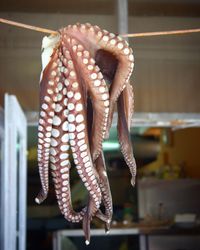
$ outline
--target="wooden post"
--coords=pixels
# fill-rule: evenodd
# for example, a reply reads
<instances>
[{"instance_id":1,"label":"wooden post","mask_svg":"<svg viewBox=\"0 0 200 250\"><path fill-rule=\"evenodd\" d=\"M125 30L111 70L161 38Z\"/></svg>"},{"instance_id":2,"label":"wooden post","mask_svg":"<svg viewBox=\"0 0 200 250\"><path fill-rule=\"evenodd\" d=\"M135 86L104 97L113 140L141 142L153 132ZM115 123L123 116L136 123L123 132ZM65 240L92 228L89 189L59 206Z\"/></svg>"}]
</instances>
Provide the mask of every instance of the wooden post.
<instances>
[{"instance_id":1,"label":"wooden post","mask_svg":"<svg viewBox=\"0 0 200 250\"><path fill-rule=\"evenodd\" d=\"M118 25L117 30L118 28L118 34L128 34L128 0L117 0L117 21ZM126 40L128 39L126 38L125 38Z\"/></svg>"}]
</instances>

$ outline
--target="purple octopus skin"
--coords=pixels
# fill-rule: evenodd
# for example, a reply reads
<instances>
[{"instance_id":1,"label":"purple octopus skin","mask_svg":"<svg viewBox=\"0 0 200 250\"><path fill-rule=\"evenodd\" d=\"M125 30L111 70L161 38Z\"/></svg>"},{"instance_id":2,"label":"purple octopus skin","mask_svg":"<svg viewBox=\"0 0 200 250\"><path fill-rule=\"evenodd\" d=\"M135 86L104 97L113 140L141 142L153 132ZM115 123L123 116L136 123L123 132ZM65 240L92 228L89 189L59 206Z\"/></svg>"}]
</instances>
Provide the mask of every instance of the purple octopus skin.
<instances>
[{"instance_id":1,"label":"purple octopus skin","mask_svg":"<svg viewBox=\"0 0 200 250\"><path fill-rule=\"evenodd\" d=\"M120 144L122 154L124 155L124 158L129 168L130 172L132 176L131 180L131 184L134 186L135 185L136 169L136 164L135 159L133 155L133 150L130 135L130 131L131 119L133 111L133 97L132 86L128 83L126 87L120 95L117 102L118 112L118 123L117 127L118 129L118 136Z\"/></svg>"},{"instance_id":2,"label":"purple octopus skin","mask_svg":"<svg viewBox=\"0 0 200 250\"><path fill-rule=\"evenodd\" d=\"M134 66L132 51L127 42L120 37L114 34L87 23L83 24L70 25L59 30L59 36L56 42L52 45L48 45L44 53L50 54L49 59L44 68L40 85L40 116L38 130L38 160L39 170L42 188L36 199L36 203L40 203L47 197L48 191L48 169L50 165L59 207L62 213L67 220L73 222L82 222L87 245L90 241L90 223L95 216L105 222L107 232L110 227L110 223L112 219L112 200L102 147L103 140L109 136L109 131L111 126L115 103L117 103L118 111L118 135L123 155L132 175L132 179L131 183L134 184L136 171L136 166L129 133L132 114L133 112L133 92L129 80ZM88 202L87 206L79 212L74 211L72 206L71 199L69 174L71 166L69 158L69 150L71 150L75 165L78 173L89 193ZM100 207L103 204L105 208L105 214L101 212ZM88 100L90 100L91 105L88 105Z\"/></svg>"}]
</instances>

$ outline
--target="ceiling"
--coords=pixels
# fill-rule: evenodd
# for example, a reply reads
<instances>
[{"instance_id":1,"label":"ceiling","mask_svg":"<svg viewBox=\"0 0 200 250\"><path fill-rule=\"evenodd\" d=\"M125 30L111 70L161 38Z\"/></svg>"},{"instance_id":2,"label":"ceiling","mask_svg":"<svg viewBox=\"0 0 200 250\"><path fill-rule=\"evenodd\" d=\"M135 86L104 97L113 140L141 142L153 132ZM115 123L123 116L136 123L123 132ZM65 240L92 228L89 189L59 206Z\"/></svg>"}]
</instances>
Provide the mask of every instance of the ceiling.
<instances>
[{"instance_id":1,"label":"ceiling","mask_svg":"<svg viewBox=\"0 0 200 250\"><path fill-rule=\"evenodd\" d=\"M58 1L50 0L45 0L41 1L37 0L33 1L22 0L18 1L12 0L1 0L0 11L29 12L59 13L80 14L114 14L117 1L113 0L105 1L107 0L77 0L73 1L69 0L56 0ZM197 0L129 0L129 15L138 16L151 15L155 15L180 16L200 16L200 2Z\"/></svg>"}]
</instances>

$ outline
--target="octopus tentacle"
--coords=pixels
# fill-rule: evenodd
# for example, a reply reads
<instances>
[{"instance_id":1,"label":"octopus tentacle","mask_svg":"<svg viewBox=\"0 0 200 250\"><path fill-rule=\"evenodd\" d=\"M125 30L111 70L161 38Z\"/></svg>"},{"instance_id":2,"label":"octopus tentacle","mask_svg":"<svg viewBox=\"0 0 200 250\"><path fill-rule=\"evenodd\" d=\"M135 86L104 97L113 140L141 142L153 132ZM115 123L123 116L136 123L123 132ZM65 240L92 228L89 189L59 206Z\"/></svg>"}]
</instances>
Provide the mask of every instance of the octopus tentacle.
<instances>
[{"instance_id":1,"label":"octopus tentacle","mask_svg":"<svg viewBox=\"0 0 200 250\"><path fill-rule=\"evenodd\" d=\"M126 117L127 121L127 124L129 132L130 132L131 123L134 110L134 97L133 88L131 84L129 83L131 82L129 82L126 87L123 91L124 98L125 112Z\"/></svg>"},{"instance_id":2,"label":"octopus tentacle","mask_svg":"<svg viewBox=\"0 0 200 250\"><path fill-rule=\"evenodd\" d=\"M76 41L72 40L71 41L73 44L72 48L73 52L72 51L70 52L74 54L73 56L79 56L77 57L80 58L80 56L79 52L81 52L87 57L89 54L90 53L85 50L83 50L82 46L76 43ZM87 97L87 88L89 91L89 93L91 93L89 83L90 77L88 77L88 79L84 77L84 76L86 73L86 71L84 75L84 70L83 72L83 78L82 76L83 80L88 84L82 86L82 90L84 94L85 92L85 98L82 99L86 99ZM108 220L106 216L102 215L100 219L104 221L104 222L108 222L106 221ZM96 209L91 213L98 217L99 216L95 214ZM82 68L81 66L82 60L81 61L79 67ZM96 170L95 172L95 176L97 176ZM84 208L83 211L86 211L86 208ZM86 58L83 58L83 62L85 62L84 59ZM93 61L93 59L90 59L90 61ZM71 93L68 93L68 95L71 95ZM78 46L76 47L74 49L74 46ZM89 205L92 207L93 207L93 205ZM73 53L77 53L77 55L76 54ZM100 74L100 72L97 73ZM100 120L98 119L97 119L98 121ZM101 85L100 88L102 87ZM76 164L76 159L75 162ZM80 173L79 169L78 170ZM86 127L88 127L87 125ZM105 83L104 84L105 86ZM105 104L105 101L104 102ZM105 118L106 120L106 117Z\"/></svg>"},{"instance_id":3,"label":"octopus tentacle","mask_svg":"<svg viewBox=\"0 0 200 250\"><path fill-rule=\"evenodd\" d=\"M81 90L79 82L83 79L78 79L78 76L72 60L71 59L71 54L68 49L63 43L63 50L64 56L68 59L68 67L70 68L69 77L66 76L65 82L67 87L67 94L69 102L67 107L69 112L68 114L69 130L69 138L73 156L79 176L80 176L90 195L90 201L86 212L83 219L83 229L85 233L86 241L89 242L89 226L91 218L95 215L96 211L99 209L101 201L101 194L94 168L88 144L87 124L85 107L83 106L84 100L84 96L81 95ZM67 65L66 62L62 61L66 68ZM71 39L66 40L70 43ZM76 83L74 87L74 82ZM69 64L70 60L70 66Z\"/></svg>"},{"instance_id":4,"label":"octopus tentacle","mask_svg":"<svg viewBox=\"0 0 200 250\"><path fill-rule=\"evenodd\" d=\"M69 173L71 166L69 159L69 135L67 117L66 106L67 108L67 90L64 84L64 80L63 76L60 76L58 87L59 92L57 96L57 100L55 108L55 115L53 121L52 134L50 154L50 161L51 165L50 165L54 183L57 198L60 209L64 216L68 221L77 222L82 221L83 212L77 213L73 210L71 202L70 183L70 177ZM60 66L61 72L63 69L62 64L60 61Z\"/></svg>"},{"instance_id":5,"label":"octopus tentacle","mask_svg":"<svg viewBox=\"0 0 200 250\"><path fill-rule=\"evenodd\" d=\"M105 215L103 215L104 217L105 216L107 220L106 223L106 231L108 232L110 229L110 225L112 218L113 211L112 206L112 198L111 194L110 187L106 171L105 159L104 158L103 152L102 151L100 155L97 159L95 163L96 169L98 173L99 177L99 183L102 194L102 200L105 207ZM99 213L99 211L98 209L96 216L98 216L100 219L102 216L102 214Z\"/></svg>"},{"instance_id":6,"label":"octopus tentacle","mask_svg":"<svg viewBox=\"0 0 200 250\"><path fill-rule=\"evenodd\" d=\"M57 77L59 73L56 61L58 60L58 55L55 50L53 54L51 60L44 70L42 79L40 83L40 104L41 108L40 115L38 130L38 163L40 176L42 187L38 195L35 199L36 202L40 204L44 200L46 199L48 192L49 184L48 175L49 169L48 171L49 163L49 152L51 137L52 124L53 120L52 119L54 115L55 103L57 95L57 87L55 86Z\"/></svg>"},{"instance_id":7,"label":"octopus tentacle","mask_svg":"<svg viewBox=\"0 0 200 250\"><path fill-rule=\"evenodd\" d=\"M95 216L105 222L106 230L108 232L110 227L110 223L112 218L112 199L110 190L109 183L106 171L106 169L105 162L103 152L102 150L100 154L94 163L95 163L95 168L98 174L99 185L101 190L102 196L102 201L105 208L105 214L102 213L100 209L96 212ZM87 104L88 114L87 112L88 126L88 131L91 131L92 125L94 121L94 113L92 104L90 99L88 99ZM92 134L90 134L89 141L90 145L91 144ZM91 147L91 152L92 150L92 145Z\"/></svg>"},{"instance_id":8,"label":"octopus tentacle","mask_svg":"<svg viewBox=\"0 0 200 250\"><path fill-rule=\"evenodd\" d=\"M67 106L66 97L67 92L66 87L64 87L61 80L58 85L59 92L58 96L58 100L56 104L55 111L55 115L60 118L61 122L60 124L56 123L56 125L53 125L52 134L52 140L50 152L51 155L50 158L51 165L50 165L54 183L58 204L62 213L67 220L74 222L81 222L86 211L86 208L84 208L79 212L74 212L71 201L69 173L71 166L69 159L69 152L70 144L69 146L68 125L66 110L66 104ZM63 138L66 137L66 139L64 142L60 139ZM105 221L106 220L104 217L100 217Z\"/></svg>"},{"instance_id":9,"label":"octopus tentacle","mask_svg":"<svg viewBox=\"0 0 200 250\"><path fill-rule=\"evenodd\" d=\"M132 112L132 108L130 108L130 103L133 103L133 96L131 93L132 88L128 85L120 95L117 103L118 111L120 114L120 116L118 116L118 136L121 148L122 153L127 164L130 170L132 176L131 183L134 187L135 183L136 169L136 164L135 159L133 155L133 150L130 136L129 132L130 128L130 123L128 115L130 115L130 112ZM129 101L126 100L130 99L129 100Z\"/></svg>"},{"instance_id":10,"label":"octopus tentacle","mask_svg":"<svg viewBox=\"0 0 200 250\"><path fill-rule=\"evenodd\" d=\"M93 161L95 161L100 153L101 152L102 144L107 124L107 119L109 111L109 95L107 86L100 71L99 67L95 65L95 61L90 55L89 51L85 50L83 46L73 39L72 42L72 52L74 57L76 56L77 67L81 68L80 74L86 86L84 87L88 90L93 106L93 116L94 116L92 129L91 148L91 153Z\"/></svg>"},{"instance_id":11,"label":"octopus tentacle","mask_svg":"<svg viewBox=\"0 0 200 250\"><path fill-rule=\"evenodd\" d=\"M118 98L120 94L123 90L128 82L133 69L133 57L131 48L129 47L127 42L120 37L118 36L114 36L107 31L102 31L104 32L98 32L98 35L101 37L99 41L101 48L109 52L114 56L115 56L118 61L117 68L110 89L110 106L108 120L108 124L107 128L106 137L108 137L110 127L111 127L112 122L112 118L114 110L114 105Z\"/></svg>"},{"instance_id":12,"label":"octopus tentacle","mask_svg":"<svg viewBox=\"0 0 200 250\"><path fill-rule=\"evenodd\" d=\"M109 206L106 205L109 203L111 208L110 212L103 214L100 209L96 212L95 216L104 222L105 222L106 227L106 231L109 231L109 226L111 221L112 215L112 199L110 191L109 182L107 177L104 172L106 169L103 153L103 151L102 150L96 161L94 161L95 170L97 171L98 176L98 180L100 188L102 195L102 202L105 207L105 210L109 210ZM93 122L93 115L94 113L91 101L89 98L87 101L87 105L88 113L87 111L88 127L88 131L91 131L92 126ZM92 135L93 134L89 133L89 142L91 145L91 141ZM102 158L100 159L98 161L98 158ZM104 181L105 177L107 179ZM91 150L92 152L92 148L91 146ZM103 173L103 177L102 179L102 175ZM104 193L107 192L107 194ZM107 202L104 201L108 200L107 201Z\"/></svg>"},{"instance_id":13,"label":"octopus tentacle","mask_svg":"<svg viewBox=\"0 0 200 250\"><path fill-rule=\"evenodd\" d=\"M114 111L114 105L123 89L125 88L126 84L129 79L133 69L133 57L131 48L127 45L129 44L119 36L113 34L105 30L100 30L98 26L93 27L89 24L84 25L75 25L71 26L71 25L64 29L65 33L74 37L82 43L90 51L92 57L94 58L98 50L102 49L107 51L117 58L118 62L117 68L114 79L111 86L110 93L110 105L106 135L108 137L110 127L111 127L113 111ZM84 33L84 38L83 36Z\"/></svg>"},{"instance_id":14,"label":"octopus tentacle","mask_svg":"<svg viewBox=\"0 0 200 250\"><path fill-rule=\"evenodd\" d=\"M108 139L109 131L109 130L112 124L112 120L113 116L114 108L115 103L119 97L121 93L126 86L129 81L131 74L132 74L133 66L134 65L132 60L133 60L132 50L127 46L126 41L118 41L117 47L120 48L124 48L122 49L121 50L121 55L120 55L118 64L116 72L112 83L110 89L110 110L109 114L108 121L107 133L106 134Z\"/></svg>"},{"instance_id":15,"label":"octopus tentacle","mask_svg":"<svg viewBox=\"0 0 200 250\"><path fill-rule=\"evenodd\" d=\"M109 71L109 77L111 81L110 92L110 107L108 119L108 124L106 134L106 138L108 138L110 128L112 123L112 119L113 115L115 102L116 102L119 96L123 90L126 86L132 73L133 67L134 66L133 62L133 58L132 51L129 47L126 41L121 38L122 37L117 36L110 38L108 33L106 37L105 34L102 40L107 40L107 46L111 48L107 51L111 53L113 56L111 63L113 64L113 66ZM98 60L98 52L97 55L97 63L105 74L106 76L105 66L100 62L98 61L102 58L100 56ZM106 46L102 48L106 49ZM119 62L116 62L116 58L117 60ZM104 54L105 56L105 51Z\"/></svg>"},{"instance_id":16,"label":"octopus tentacle","mask_svg":"<svg viewBox=\"0 0 200 250\"><path fill-rule=\"evenodd\" d=\"M67 107L68 111L68 115L67 117L69 125L68 124L69 130L69 139L75 164L79 174L89 192L92 196L96 202L97 207L99 207L101 200L100 190L98 186L97 179L96 174L95 176L94 168L90 153L88 141L87 125L86 114L85 108L83 104L84 103L79 82L80 82L78 78L75 70L73 61L71 61L71 57L70 53L66 47L63 47L64 52L65 56L68 60L68 64L65 62L63 62L63 65L68 66L70 72L68 77L66 74L65 84L67 89L68 103ZM95 190L95 195L91 193L91 190Z\"/></svg>"}]
</instances>

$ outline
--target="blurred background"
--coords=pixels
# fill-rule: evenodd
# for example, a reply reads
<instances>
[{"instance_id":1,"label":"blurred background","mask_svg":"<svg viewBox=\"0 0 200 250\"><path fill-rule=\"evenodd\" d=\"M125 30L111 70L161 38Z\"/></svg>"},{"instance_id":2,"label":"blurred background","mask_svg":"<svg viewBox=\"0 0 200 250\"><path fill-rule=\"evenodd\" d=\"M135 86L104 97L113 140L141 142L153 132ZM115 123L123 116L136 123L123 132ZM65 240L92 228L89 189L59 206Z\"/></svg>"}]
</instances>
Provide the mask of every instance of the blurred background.
<instances>
[{"instance_id":1,"label":"blurred background","mask_svg":"<svg viewBox=\"0 0 200 250\"><path fill-rule=\"evenodd\" d=\"M108 249L125 250L129 249L142 250L195 250L200 249L200 203L199 198L200 178L199 145L200 139L200 33L195 34L138 38L130 38L129 42L134 52L135 62L134 72L131 78L135 97L135 112L131 129L131 137L138 169L137 182L134 188L130 185L130 175L119 148L116 126L116 115L114 119L109 140L105 141L103 146L113 199L114 209L112 228L109 236L105 236L102 223L95 219L92 228L100 229L92 238L90 245L86 247L81 233L77 230L81 228L81 224L71 224L64 219L58 208L52 183L48 197L42 205L35 204L34 199L40 189L40 182L37 163L37 124L39 105L39 80L41 69L41 42L43 34L6 25L0 24L0 108L1 198L1 250L23 250ZM200 2L196 0L122 0L115 1L93 0L25 1L1 0L0 17L28 24L55 30L77 22L82 23L88 22L114 33L131 33L196 28L200 27ZM87 193L72 166L71 182L73 205L77 210L86 203Z\"/></svg>"}]
</instances>

